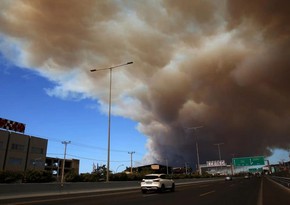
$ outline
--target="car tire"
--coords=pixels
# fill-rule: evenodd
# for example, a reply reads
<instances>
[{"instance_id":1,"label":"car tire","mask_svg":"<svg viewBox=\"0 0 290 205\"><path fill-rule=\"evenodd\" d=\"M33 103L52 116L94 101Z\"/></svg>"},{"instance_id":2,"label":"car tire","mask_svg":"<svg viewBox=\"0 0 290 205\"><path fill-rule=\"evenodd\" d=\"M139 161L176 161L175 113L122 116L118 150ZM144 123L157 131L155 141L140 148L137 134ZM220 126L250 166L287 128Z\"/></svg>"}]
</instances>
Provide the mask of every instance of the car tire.
<instances>
[{"instance_id":1,"label":"car tire","mask_svg":"<svg viewBox=\"0 0 290 205\"><path fill-rule=\"evenodd\" d=\"M165 192L165 185L163 183L160 189L161 194L162 193Z\"/></svg>"},{"instance_id":2,"label":"car tire","mask_svg":"<svg viewBox=\"0 0 290 205\"><path fill-rule=\"evenodd\" d=\"M171 192L174 192L175 190L175 184L173 183L171 188Z\"/></svg>"}]
</instances>

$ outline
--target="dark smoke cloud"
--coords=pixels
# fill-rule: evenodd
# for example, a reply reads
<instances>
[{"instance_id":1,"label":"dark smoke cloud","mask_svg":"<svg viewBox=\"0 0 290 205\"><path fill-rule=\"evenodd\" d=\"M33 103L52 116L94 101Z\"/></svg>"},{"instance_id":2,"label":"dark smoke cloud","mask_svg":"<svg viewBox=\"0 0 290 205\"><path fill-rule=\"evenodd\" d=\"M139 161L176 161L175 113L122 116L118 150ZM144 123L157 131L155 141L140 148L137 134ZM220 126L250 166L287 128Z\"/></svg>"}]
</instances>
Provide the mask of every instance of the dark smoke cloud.
<instances>
[{"instance_id":1,"label":"dark smoke cloud","mask_svg":"<svg viewBox=\"0 0 290 205\"><path fill-rule=\"evenodd\" d=\"M290 140L290 91L289 71L290 63L290 42L289 37L290 5L289 1L257 0L245 3L241 0L229 1L224 0L218 1L127 1L61 0L57 1L41 0L2 1L0 17L1 49L2 53L19 65L27 67L57 83L56 89L50 90L49 94L65 97L72 93L80 93L83 97L98 98L101 104L105 105L107 101L107 94L95 88L105 86L107 82L106 74L90 76L87 71L94 65L104 66L129 60L134 62L134 68L115 71L113 96L114 104L113 113L133 119L139 123L138 130L148 136L148 153L144 158L144 162L155 162L164 163L165 158L175 165L195 161L195 136L193 131L185 128L203 125L202 129L197 130L201 162L218 158L217 147L212 144L223 142L222 157L227 160L232 156L270 155L272 148L289 148ZM19 49L17 55L6 50L13 50L16 45Z\"/></svg>"}]
</instances>

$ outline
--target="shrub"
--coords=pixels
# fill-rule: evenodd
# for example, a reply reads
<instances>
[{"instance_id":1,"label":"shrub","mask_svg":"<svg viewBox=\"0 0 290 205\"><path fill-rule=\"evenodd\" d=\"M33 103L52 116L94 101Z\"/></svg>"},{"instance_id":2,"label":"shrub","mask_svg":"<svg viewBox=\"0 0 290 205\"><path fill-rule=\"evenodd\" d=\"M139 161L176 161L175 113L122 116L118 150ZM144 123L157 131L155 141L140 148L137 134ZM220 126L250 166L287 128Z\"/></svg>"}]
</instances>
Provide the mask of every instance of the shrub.
<instances>
[{"instance_id":1,"label":"shrub","mask_svg":"<svg viewBox=\"0 0 290 205\"><path fill-rule=\"evenodd\" d=\"M36 183L51 182L53 181L53 177L51 172L47 171L37 170L29 170L25 172L24 178L24 182L31 183Z\"/></svg>"},{"instance_id":2,"label":"shrub","mask_svg":"<svg viewBox=\"0 0 290 205\"><path fill-rule=\"evenodd\" d=\"M22 172L10 171L0 171L0 183L13 183L17 182L22 181L23 176Z\"/></svg>"},{"instance_id":3,"label":"shrub","mask_svg":"<svg viewBox=\"0 0 290 205\"><path fill-rule=\"evenodd\" d=\"M119 173L111 175L111 180L114 181L127 181L128 179L128 175L125 173Z\"/></svg>"},{"instance_id":4,"label":"shrub","mask_svg":"<svg viewBox=\"0 0 290 205\"><path fill-rule=\"evenodd\" d=\"M65 181L68 182L80 182L81 180L81 179L80 175L77 174L73 171L71 171L65 174Z\"/></svg>"}]
</instances>

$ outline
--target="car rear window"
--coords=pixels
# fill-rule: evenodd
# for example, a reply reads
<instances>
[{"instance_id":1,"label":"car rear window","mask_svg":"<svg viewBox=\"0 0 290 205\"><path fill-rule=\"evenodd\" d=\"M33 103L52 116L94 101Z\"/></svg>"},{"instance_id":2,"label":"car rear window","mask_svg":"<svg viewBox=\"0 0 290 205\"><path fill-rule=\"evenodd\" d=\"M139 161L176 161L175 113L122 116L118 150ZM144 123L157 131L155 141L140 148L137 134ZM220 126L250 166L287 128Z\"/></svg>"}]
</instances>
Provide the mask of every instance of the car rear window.
<instances>
[{"instance_id":1,"label":"car rear window","mask_svg":"<svg viewBox=\"0 0 290 205\"><path fill-rule=\"evenodd\" d=\"M145 176L145 179L155 179L159 177L157 176L153 176L155 175L151 176Z\"/></svg>"}]
</instances>

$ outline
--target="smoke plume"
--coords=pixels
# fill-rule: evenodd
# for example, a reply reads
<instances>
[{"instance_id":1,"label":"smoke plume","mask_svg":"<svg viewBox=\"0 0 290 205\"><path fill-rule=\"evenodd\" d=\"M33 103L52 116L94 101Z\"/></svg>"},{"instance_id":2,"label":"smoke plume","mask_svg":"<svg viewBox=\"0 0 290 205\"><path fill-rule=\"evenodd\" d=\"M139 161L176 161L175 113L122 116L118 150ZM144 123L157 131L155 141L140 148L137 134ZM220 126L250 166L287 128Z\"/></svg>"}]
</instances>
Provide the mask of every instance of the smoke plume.
<instances>
[{"instance_id":1,"label":"smoke plume","mask_svg":"<svg viewBox=\"0 0 290 205\"><path fill-rule=\"evenodd\" d=\"M201 161L218 159L216 143L222 143L222 158L227 160L234 156L271 155L271 148L288 148L290 143L290 57L290 2L286 0L254 0L246 3L241 0L230 1L224 0L215 1L159 0L138 1L128 0L121 1L115 0L60 0L56 1L46 0L16 0L0 2L0 49L3 54L16 64L34 70L43 76L56 83L56 88L49 90L49 94L64 98L74 94L82 98L96 98L104 107L108 102L107 92L100 88L107 86L107 72L91 75L88 70L97 65L101 68L129 61L135 61L131 67L114 71L113 100L113 114L123 116L138 122L138 130L148 137L147 145L148 151L143 162L158 162L163 163L166 158L172 164L195 160L195 140L198 139ZM204 126L194 131L193 127Z\"/></svg>"}]
</instances>

